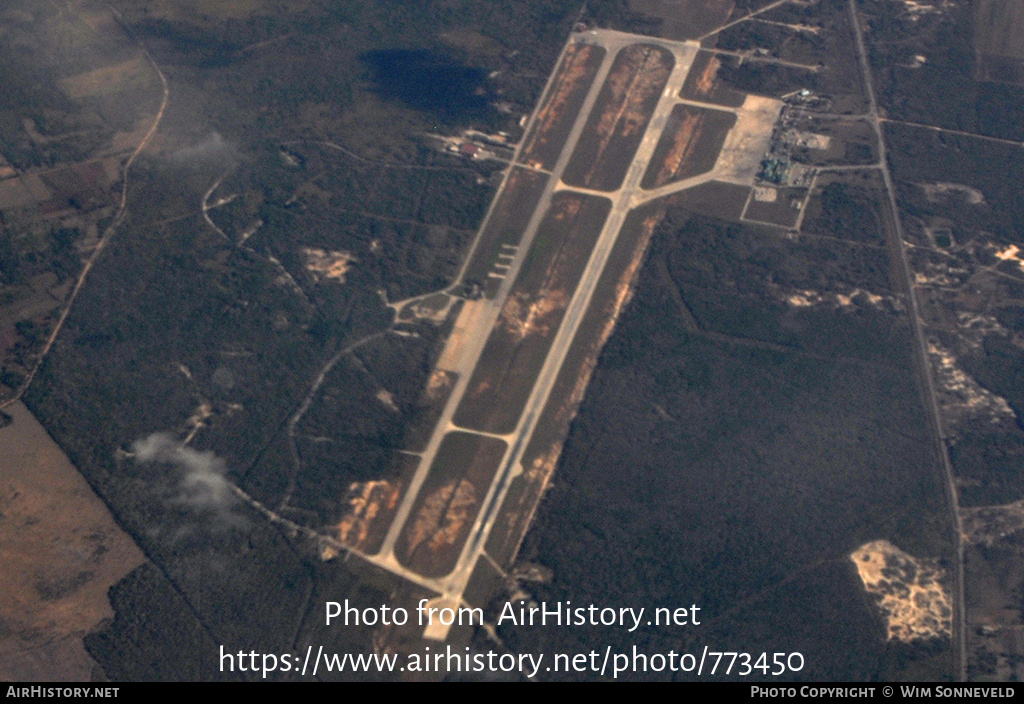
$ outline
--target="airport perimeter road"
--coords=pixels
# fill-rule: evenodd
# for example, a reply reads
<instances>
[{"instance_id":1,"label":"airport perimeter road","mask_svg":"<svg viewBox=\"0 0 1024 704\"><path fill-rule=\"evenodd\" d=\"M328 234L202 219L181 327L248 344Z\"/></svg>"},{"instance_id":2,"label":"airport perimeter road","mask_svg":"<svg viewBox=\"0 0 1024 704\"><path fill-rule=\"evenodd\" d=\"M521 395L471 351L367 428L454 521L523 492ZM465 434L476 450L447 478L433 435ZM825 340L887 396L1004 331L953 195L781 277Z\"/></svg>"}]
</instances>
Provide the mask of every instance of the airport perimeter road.
<instances>
[{"instance_id":1,"label":"airport perimeter road","mask_svg":"<svg viewBox=\"0 0 1024 704\"><path fill-rule=\"evenodd\" d=\"M891 225L885 229L891 250L899 266L910 310L908 311L914 335L915 361L922 386L937 454L942 466L950 509L952 537L956 546L955 582L953 624L953 641L958 657L958 681L967 681L968 654L967 649L963 530L961 521L957 481L944 435L941 415L931 371L927 340L923 327L915 283L906 252L908 239L904 232L893 179L888 165L885 137L881 125L873 77L855 0L849 0L848 6L857 46L858 57L870 106L868 120L875 132L879 149L879 161L887 195Z\"/></svg>"},{"instance_id":2,"label":"airport perimeter road","mask_svg":"<svg viewBox=\"0 0 1024 704\"><path fill-rule=\"evenodd\" d=\"M522 470L521 459L527 442L531 436L585 313L627 215L633 207L634 199L640 192L640 183L680 90L698 49L696 44L664 43L673 53L675 64L621 189L612 194L603 194L612 197L613 205L586 269L571 301L519 423L495 481L467 541L462 557L446 585L446 594L461 594L480 555L512 479Z\"/></svg>"},{"instance_id":3,"label":"airport perimeter road","mask_svg":"<svg viewBox=\"0 0 1024 704\"><path fill-rule=\"evenodd\" d=\"M480 357L490 332L497 320L508 294L544 216L550 206L553 192L569 160L614 59L614 52L609 49L601 64L570 134L555 166L548 184L521 238L516 256L511 262L497 294L492 300L482 299L473 303L484 308L479 314L475 326L476 334L468 335L457 366L450 370L458 374L458 379L428 443L418 467L377 556L368 559L411 580L433 588L439 586L431 582L424 583L422 578L401 565L394 554L395 546L436 456L444 435L454 427L451 422L456 409L464 396L470 379ZM530 122L536 119L536 109ZM543 96L537 107L543 104ZM548 91L553 87L549 82Z\"/></svg>"},{"instance_id":4,"label":"airport perimeter road","mask_svg":"<svg viewBox=\"0 0 1024 704\"><path fill-rule=\"evenodd\" d=\"M595 289L627 215L633 207L635 197L640 191L640 184L668 116L675 104L675 97L681 88L698 49L695 45L682 50L672 47L676 63L622 187L611 195L613 205L581 281L577 287L516 430L512 435L509 448L469 537L459 562L444 584L443 593L450 600L457 601L465 589L473 569L481 555L511 482L522 470L521 459L581 322L589 306Z\"/></svg>"},{"instance_id":5,"label":"airport perimeter road","mask_svg":"<svg viewBox=\"0 0 1024 704\"><path fill-rule=\"evenodd\" d=\"M522 471L521 458L579 327L628 213L642 200L640 184L699 47L696 43L667 42L659 39L601 30L574 35L570 42L598 45L607 51L551 173L551 177L523 234L516 253L494 299L473 301L471 305L479 307L473 327L476 334L465 335L455 368L458 378L377 556L365 556L369 561L439 594L437 604L458 606L498 515L512 480ZM501 438L508 446L464 543L454 569L444 578L427 578L400 564L394 550L413 511L419 494L435 460L443 437L452 430L463 430L452 422L484 347L556 193L562 191L586 193L585 189L572 189L560 180L575 150L619 50L636 44L654 45L670 50L675 62L621 187L613 192L594 192L613 204L538 375L532 382L532 391L514 431L506 435L475 434ZM448 630L443 628L426 633L429 638L444 639Z\"/></svg>"}]
</instances>

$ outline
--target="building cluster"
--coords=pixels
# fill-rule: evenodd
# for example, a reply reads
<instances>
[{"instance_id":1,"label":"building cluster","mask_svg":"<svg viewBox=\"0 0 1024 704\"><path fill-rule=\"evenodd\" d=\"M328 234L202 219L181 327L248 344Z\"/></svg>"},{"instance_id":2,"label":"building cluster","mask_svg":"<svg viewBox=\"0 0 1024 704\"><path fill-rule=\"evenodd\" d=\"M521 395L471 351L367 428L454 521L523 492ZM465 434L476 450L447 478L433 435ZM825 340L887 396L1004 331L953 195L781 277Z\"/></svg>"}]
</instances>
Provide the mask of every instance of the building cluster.
<instances>
[{"instance_id":1,"label":"building cluster","mask_svg":"<svg viewBox=\"0 0 1024 704\"><path fill-rule=\"evenodd\" d=\"M456 136L446 136L438 137L443 144L444 151L466 158L477 160L492 160L509 163L514 155L515 144L510 142L511 137L508 133L500 131L494 134L489 134L469 129Z\"/></svg>"},{"instance_id":2,"label":"building cluster","mask_svg":"<svg viewBox=\"0 0 1024 704\"><path fill-rule=\"evenodd\" d=\"M805 187L810 185L816 169L797 162L793 158L794 151L798 149L808 149L825 150L830 146L831 137L803 130L798 123L798 113L789 102L783 108L773 130L769 147L761 163L756 176L758 183L782 187Z\"/></svg>"}]
</instances>

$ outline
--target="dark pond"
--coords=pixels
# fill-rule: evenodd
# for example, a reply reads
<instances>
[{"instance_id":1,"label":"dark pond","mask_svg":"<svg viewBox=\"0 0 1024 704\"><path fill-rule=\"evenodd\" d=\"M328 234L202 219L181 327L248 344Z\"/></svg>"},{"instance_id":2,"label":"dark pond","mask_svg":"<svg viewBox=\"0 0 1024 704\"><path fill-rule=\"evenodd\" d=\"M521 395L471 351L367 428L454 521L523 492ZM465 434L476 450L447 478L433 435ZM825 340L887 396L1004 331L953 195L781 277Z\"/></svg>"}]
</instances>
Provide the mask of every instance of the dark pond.
<instances>
[{"instance_id":1,"label":"dark pond","mask_svg":"<svg viewBox=\"0 0 1024 704\"><path fill-rule=\"evenodd\" d=\"M367 67L377 93L383 97L400 100L412 108L430 113L445 121L461 121L482 116L489 111L489 98L485 84L487 70L463 65L428 50L407 50L396 49L366 52L359 57Z\"/></svg>"}]
</instances>

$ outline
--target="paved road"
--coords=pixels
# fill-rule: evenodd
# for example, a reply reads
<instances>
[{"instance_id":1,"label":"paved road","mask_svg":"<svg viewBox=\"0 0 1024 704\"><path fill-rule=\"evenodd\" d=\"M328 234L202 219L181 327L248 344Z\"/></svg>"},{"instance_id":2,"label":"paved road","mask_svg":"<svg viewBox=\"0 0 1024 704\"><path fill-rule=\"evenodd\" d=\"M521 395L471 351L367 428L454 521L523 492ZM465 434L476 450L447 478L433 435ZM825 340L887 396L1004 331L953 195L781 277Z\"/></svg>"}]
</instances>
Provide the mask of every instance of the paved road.
<instances>
[{"instance_id":1,"label":"paved road","mask_svg":"<svg viewBox=\"0 0 1024 704\"><path fill-rule=\"evenodd\" d=\"M916 364L922 383L937 453L941 461L952 518L953 539L958 549L955 569L954 611L952 623L954 644L958 660L958 680L967 681L967 663L963 535L955 476L943 432L941 415L932 378L927 343L919 310L913 274L906 255L905 238L896 197L896 191L888 165L884 135L878 110L873 78L855 0L849 0L849 9L856 40L858 53L869 103L869 121L875 131L879 149L879 162L886 190L893 227L885 228L890 247L900 267L909 305L909 315L914 334Z\"/></svg>"},{"instance_id":2,"label":"paved road","mask_svg":"<svg viewBox=\"0 0 1024 704\"><path fill-rule=\"evenodd\" d=\"M614 54L609 50L600 67L587 95L579 116L553 169L552 174L522 237L515 258L511 261L505 277L494 298L478 301L487 308L477 319L477 328L481 334L467 336L466 347L461 356L461 363L453 369L459 376L430 440L422 455L422 459L391 525L378 556L372 560L383 566L407 576L408 570L399 564L394 554L395 546L445 434L456 427L452 424L452 418L465 392L490 332L493 327L550 203L557 184L585 125L586 118L596 101L602 85L610 69ZM536 119L536 111L531 119ZM521 156L517 153L517 162Z\"/></svg>"},{"instance_id":3,"label":"paved road","mask_svg":"<svg viewBox=\"0 0 1024 704\"><path fill-rule=\"evenodd\" d=\"M525 230L516 254L493 300L478 300L474 305L484 306L475 327L479 334L468 335L455 372L460 375L378 553L366 559L413 582L439 593L439 604L458 606L513 479L522 471L522 456L591 299L628 212L640 202L640 183L700 45L693 42L683 43L602 30L574 35L570 42L580 42L602 46L606 53L544 191ZM612 201L612 208L561 324L515 431L506 435L488 435L505 440L509 444L496 476L482 501L482 507L468 535L456 566L448 576L431 580L399 564L394 550L445 435L458 427L451 422L492 329L556 192L567 190L587 193L586 189L569 189L560 180L584 129L619 49L639 43L661 46L673 53L675 64L621 188L613 192L592 192ZM439 639L446 637L447 629L436 629L427 635Z\"/></svg>"},{"instance_id":4,"label":"paved road","mask_svg":"<svg viewBox=\"0 0 1024 704\"><path fill-rule=\"evenodd\" d=\"M451 576L458 582L468 580L471 571L481 553L512 479L522 471L521 460L527 441L531 437L573 340L588 308L597 285L626 217L634 206L634 198L639 193L641 181L662 131L698 49L696 44L671 46L676 63L622 187L612 195L613 205L584 273L566 312L513 437L514 442L506 456L466 544L462 558Z\"/></svg>"}]
</instances>

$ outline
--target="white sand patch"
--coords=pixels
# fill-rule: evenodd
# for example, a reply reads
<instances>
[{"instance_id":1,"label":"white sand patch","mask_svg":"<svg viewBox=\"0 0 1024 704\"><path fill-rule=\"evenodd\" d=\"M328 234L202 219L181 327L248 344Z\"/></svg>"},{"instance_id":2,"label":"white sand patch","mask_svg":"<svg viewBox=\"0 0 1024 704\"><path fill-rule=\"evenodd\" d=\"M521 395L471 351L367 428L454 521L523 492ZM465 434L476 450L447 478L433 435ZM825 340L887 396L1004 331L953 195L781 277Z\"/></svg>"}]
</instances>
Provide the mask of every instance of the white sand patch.
<instances>
[{"instance_id":1,"label":"white sand patch","mask_svg":"<svg viewBox=\"0 0 1024 704\"><path fill-rule=\"evenodd\" d=\"M865 544L851 554L850 558L856 566L866 591L876 596L877 604L887 623L887 639L909 643L936 638L949 638L952 634L952 609L950 597L942 583L945 575L934 559L919 560L904 552L888 541L879 540Z\"/></svg>"}]
</instances>

